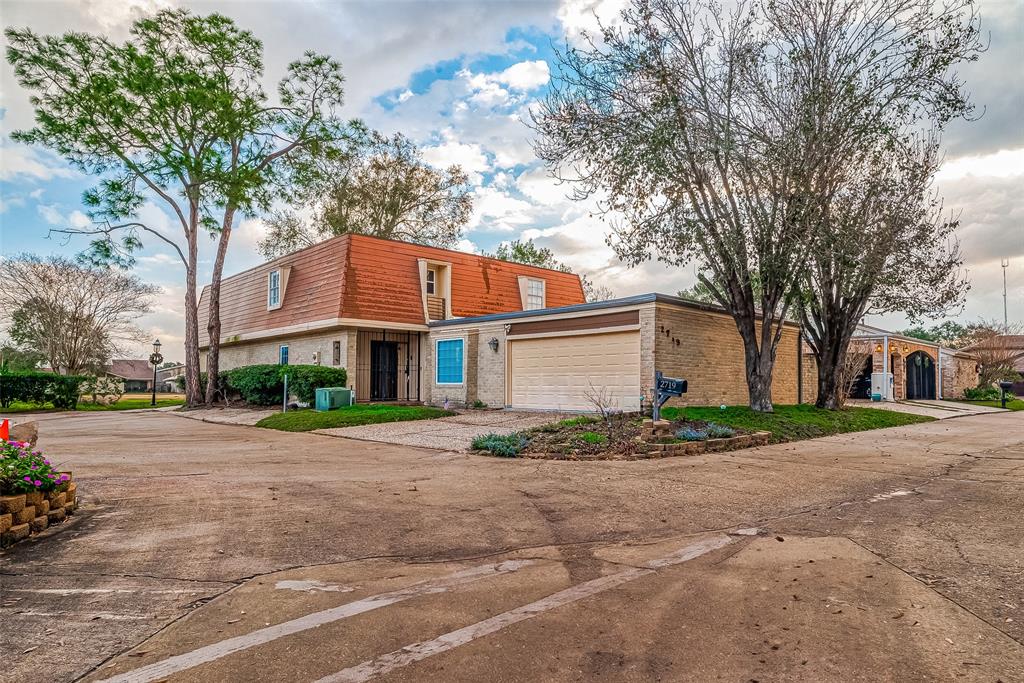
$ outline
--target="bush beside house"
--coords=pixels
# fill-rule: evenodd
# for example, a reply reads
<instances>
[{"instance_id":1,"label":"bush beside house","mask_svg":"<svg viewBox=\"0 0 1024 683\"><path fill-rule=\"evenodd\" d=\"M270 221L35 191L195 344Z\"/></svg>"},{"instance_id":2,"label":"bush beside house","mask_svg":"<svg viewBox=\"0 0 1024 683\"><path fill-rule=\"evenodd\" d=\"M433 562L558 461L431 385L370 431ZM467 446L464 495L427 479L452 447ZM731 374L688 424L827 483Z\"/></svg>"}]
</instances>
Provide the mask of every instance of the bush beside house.
<instances>
[{"instance_id":1,"label":"bush beside house","mask_svg":"<svg viewBox=\"0 0 1024 683\"><path fill-rule=\"evenodd\" d=\"M278 405L282 400L284 388L284 375L288 376L289 394L302 402L311 403L315 400L315 392L317 388L347 386L347 369L315 365L288 365L264 364L238 367L219 374L220 392L226 395L237 395L247 403L255 405ZM205 392L207 377L206 373L200 373L201 392ZM183 390L184 376L177 378L178 386Z\"/></svg>"}]
</instances>

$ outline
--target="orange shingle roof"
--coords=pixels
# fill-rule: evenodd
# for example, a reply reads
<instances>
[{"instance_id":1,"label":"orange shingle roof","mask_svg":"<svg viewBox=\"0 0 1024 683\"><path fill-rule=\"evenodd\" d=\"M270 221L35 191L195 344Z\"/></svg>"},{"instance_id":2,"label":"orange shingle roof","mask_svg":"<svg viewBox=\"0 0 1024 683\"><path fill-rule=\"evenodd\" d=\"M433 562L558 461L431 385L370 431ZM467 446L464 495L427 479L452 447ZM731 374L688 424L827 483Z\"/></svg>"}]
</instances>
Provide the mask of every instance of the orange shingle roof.
<instances>
[{"instance_id":1,"label":"orange shingle roof","mask_svg":"<svg viewBox=\"0 0 1024 683\"><path fill-rule=\"evenodd\" d=\"M224 279L221 291L222 337L305 324L338 318L409 324L425 324L421 293L418 259L451 263L451 306L454 317L465 317L522 310L518 279L522 275L545 280L546 306L555 307L583 303L585 299L579 277L573 274L498 260L467 253L360 235L343 235L282 257ZM268 312L266 303L268 273L276 269L288 270L288 278L281 307ZM200 345L208 345L207 326L208 288L204 288L200 302L199 319Z\"/></svg>"}]
</instances>

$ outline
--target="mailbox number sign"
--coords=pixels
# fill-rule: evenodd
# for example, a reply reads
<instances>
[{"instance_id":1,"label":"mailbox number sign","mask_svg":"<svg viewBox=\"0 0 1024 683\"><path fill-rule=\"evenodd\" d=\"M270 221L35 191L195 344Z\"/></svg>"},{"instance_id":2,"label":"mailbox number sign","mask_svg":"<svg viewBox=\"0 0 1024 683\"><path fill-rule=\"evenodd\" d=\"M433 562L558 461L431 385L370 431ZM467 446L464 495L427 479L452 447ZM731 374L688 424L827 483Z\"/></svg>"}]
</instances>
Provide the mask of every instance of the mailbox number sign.
<instances>
[{"instance_id":1,"label":"mailbox number sign","mask_svg":"<svg viewBox=\"0 0 1024 683\"><path fill-rule=\"evenodd\" d=\"M687 380L665 377L659 370L655 374L655 394L653 406L653 413L652 417L656 421L660 419L660 409L663 404L673 396L680 396L688 391Z\"/></svg>"}]
</instances>

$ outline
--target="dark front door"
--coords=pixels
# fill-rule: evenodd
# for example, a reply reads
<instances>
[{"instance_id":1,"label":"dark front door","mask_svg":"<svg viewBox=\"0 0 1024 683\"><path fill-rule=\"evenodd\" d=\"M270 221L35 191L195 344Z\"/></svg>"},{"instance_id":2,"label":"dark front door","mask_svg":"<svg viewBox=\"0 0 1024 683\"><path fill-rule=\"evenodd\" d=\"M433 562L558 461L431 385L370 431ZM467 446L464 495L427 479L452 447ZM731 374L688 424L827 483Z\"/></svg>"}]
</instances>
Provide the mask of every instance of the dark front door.
<instances>
[{"instance_id":1,"label":"dark front door","mask_svg":"<svg viewBox=\"0 0 1024 683\"><path fill-rule=\"evenodd\" d=\"M378 401L397 400L398 363L398 342L372 340L371 345L371 400Z\"/></svg>"},{"instance_id":2,"label":"dark front door","mask_svg":"<svg viewBox=\"0 0 1024 683\"><path fill-rule=\"evenodd\" d=\"M936 389L935 364L931 357L921 351L915 351L906 358L906 400L923 399L935 400L936 396Z\"/></svg>"},{"instance_id":3,"label":"dark front door","mask_svg":"<svg viewBox=\"0 0 1024 683\"><path fill-rule=\"evenodd\" d=\"M871 376L873 369L873 358L868 356L864 365L849 387L849 397L857 399L869 399L871 391Z\"/></svg>"}]
</instances>

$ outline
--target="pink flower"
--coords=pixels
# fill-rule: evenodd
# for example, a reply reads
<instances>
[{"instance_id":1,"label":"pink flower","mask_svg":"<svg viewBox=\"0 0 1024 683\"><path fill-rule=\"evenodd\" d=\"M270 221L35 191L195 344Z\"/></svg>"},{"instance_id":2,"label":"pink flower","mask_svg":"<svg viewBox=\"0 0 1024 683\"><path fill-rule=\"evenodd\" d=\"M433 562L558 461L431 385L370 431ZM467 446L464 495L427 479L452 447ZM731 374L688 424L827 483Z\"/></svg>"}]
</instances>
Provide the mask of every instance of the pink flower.
<instances>
[{"instance_id":1,"label":"pink flower","mask_svg":"<svg viewBox=\"0 0 1024 683\"><path fill-rule=\"evenodd\" d=\"M41 486L43 482L39 480L35 480L34 483L35 486Z\"/></svg>"},{"instance_id":2,"label":"pink flower","mask_svg":"<svg viewBox=\"0 0 1024 683\"><path fill-rule=\"evenodd\" d=\"M26 481L31 482L32 480L30 476L25 476L23 479Z\"/></svg>"}]
</instances>

